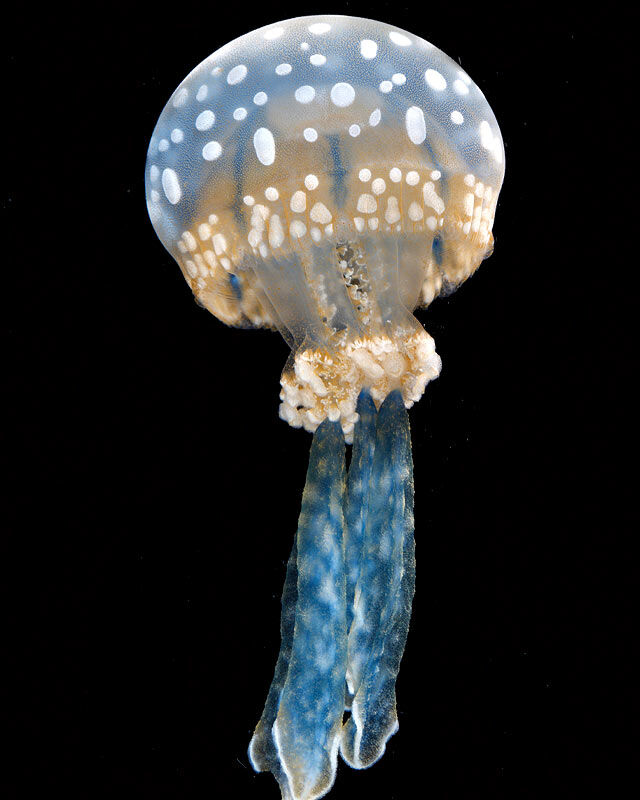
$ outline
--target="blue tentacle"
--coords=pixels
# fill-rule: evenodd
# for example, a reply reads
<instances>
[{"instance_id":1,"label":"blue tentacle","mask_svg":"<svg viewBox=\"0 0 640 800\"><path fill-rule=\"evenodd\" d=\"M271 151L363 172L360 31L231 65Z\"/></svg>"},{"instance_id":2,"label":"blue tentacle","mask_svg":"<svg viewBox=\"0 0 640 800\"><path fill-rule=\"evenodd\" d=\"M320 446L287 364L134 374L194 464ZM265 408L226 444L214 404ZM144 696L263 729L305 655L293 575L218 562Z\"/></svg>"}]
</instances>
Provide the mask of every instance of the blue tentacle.
<instances>
[{"instance_id":1,"label":"blue tentacle","mask_svg":"<svg viewBox=\"0 0 640 800\"><path fill-rule=\"evenodd\" d=\"M377 412L369 391L363 390L358 398L357 409L359 418L355 426L351 461L348 473L344 506L345 532L346 588L347 630L349 630L353 619L354 595L360 573L362 553L369 499L369 490L375 445L375 433ZM345 706L349 711L353 694L353 680L347 663L346 683L347 687Z\"/></svg>"},{"instance_id":2,"label":"blue tentacle","mask_svg":"<svg viewBox=\"0 0 640 800\"><path fill-rule=\"evenodd\" d=\"M289 571L283 598L283 638L281 654L265 711L250 746L250 754L255 767L271 771L279 782L284 800L313 800L326 793L334 782L343 712L347 645L343 503L345 488L345 448L341 427L336 423L325 421L318 429L313 439L296 540L297 593L295 599L289 580L294 574L293 565ZM295 601L293 632L290 637L290 606ZM286 678L281 681L286 665Z\"/></svg>"},{"instance_id":3,"label":"blue tentacle","mask_svg":"<svg viewBox=\"0 0 640 800\"><path fill-rule=\"evenodd\" d=\"M341 740L341 753L346 762L356 768L369 767L384 753L387 741L398 729L395 695L395 684L408 631L415 580L413 500L413 470L408 416L399 392L392 392L384 401L377 417L375 450L370 485L370 493L360 575L355 591L355 608L348 641L348 670L353 680L354 695L350 717L344 725Z\"/></svg>"},{"instance_id":4,"label":"blue tentacle","mask_svg":"<svg viewBox=\"0 0 640 800\"><path fill-rule=\"evenodd\" d=\"M280 785L287 785L286 777L282 769L272 735L272 729L277 715L282 693L288 672L293 640L296 607L298 594L297 539L295 538L288 562L281 603L281 619L280 623L281 645L273 677L262 716L256 727L250 743L248 753L253 767L257 772L268 771L275 776Z\"/></svg>"}]
</instances>

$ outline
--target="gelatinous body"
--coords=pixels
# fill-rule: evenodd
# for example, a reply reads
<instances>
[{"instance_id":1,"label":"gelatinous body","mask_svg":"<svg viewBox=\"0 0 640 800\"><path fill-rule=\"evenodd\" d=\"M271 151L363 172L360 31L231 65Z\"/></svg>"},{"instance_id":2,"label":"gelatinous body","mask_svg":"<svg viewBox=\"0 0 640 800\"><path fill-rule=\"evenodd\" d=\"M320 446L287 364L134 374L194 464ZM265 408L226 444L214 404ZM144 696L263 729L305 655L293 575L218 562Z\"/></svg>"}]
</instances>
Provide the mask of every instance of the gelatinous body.
<instances>
[{"instance_id":1,"label":"gelatinous body","mask_svg":"<svg viewBox=\"0 0 640 800\"><path fill-rule=\"evenodd\" d=\"M278 327L294 350L283 374L281 416L291 424L313 431L323 419L339 420L347 438L352 435L357 395L367 386L377 403L396 387L409 407L440 370L432 340L410 312L465 280L491 250L494 212L504 170L502 141L496 120L482 92L453 60L425 40L385 24L364 19L328 16L296 18L257 30L223 47L194 69L173 94L159 119L150 144L146 176L149 213L160 238L179 264L196 297L213 313L228 324Z\"/></svg>"},{"instance_id":2,"label":"gelatinous body","mask_svg":"<svg viewBox=\"0 0 640 800\"><path fill-rule=\"evenodd\" d=\"M350 766L364 769L379 759L397 728L395 684L408 631L415 579L412 457L407 411L441 370L434 343L412 313L466 280L493 249L493 219L504 174L504 152L498 124L482 92L456 63L424 39L380 22L341 15L290 19L247 34L217 51L192 71L171 96L158 121L150 143L146 171L146 200L155 231L178 263L197 300L226 324L278 328L292 349L281 378L280 417L291 425L315 432L297 533L288 566L282 601L281 648L267 701L248 750L254 768L274 774L285 800L313 800L329 791L335 776L338 751ZM354 444L349 469L345 475L345 442Z\"/></svg>"}]
</instances>

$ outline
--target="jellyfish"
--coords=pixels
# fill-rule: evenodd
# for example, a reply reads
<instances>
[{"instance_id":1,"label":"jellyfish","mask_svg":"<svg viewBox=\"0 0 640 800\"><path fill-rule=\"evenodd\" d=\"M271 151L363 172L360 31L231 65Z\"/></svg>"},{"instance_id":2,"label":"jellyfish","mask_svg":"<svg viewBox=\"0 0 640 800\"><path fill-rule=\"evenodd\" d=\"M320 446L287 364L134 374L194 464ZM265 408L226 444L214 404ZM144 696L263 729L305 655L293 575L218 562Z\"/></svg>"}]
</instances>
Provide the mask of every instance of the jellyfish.
<instances>
[{"instance_id":1,"label":"jellyfish","mask_svg":"<svg viewBox=\"0 0 640 800\"><path fill-rule=\"evenodd\" d=\"M266 702L248 749L253 768L274 774L285 800L311 800L327 794L335 779L338 753L351 768L368 768L383 755L388 740L398 729L395 685L408 631L415 582L413 470L408 412L442 368L433 340L412 313L463 283L493 249L492 224L504 173L504 149L497 121L484 95L457 63L424 39L390 25L366 19L332 15L302 17L268 25L221 47L192 71L169 98L151 137L146 168L147 212L160 239L178 263L198 302L226 325L278 329L292 350L281 375L279 415L284 422L314 434L298 525L286 571L280 624L281 646Z\"/></svg>"}]
</instances>

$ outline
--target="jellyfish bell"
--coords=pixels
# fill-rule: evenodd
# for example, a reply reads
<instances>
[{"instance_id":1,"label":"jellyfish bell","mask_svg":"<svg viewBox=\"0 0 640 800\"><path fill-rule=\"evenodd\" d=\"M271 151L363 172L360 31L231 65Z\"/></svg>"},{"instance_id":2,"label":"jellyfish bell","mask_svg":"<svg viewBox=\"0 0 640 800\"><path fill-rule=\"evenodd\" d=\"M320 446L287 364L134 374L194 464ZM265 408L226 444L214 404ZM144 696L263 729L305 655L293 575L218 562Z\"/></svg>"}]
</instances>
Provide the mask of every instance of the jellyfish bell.
<instances>
[{"instance_id":1,"label":"jellyfish bell","mask_svg":"<svg viewBox=\"0 0 640 800\"><path fill-rule=\"evenodd\" d=\"M260 28L224 46L196 67L173 93L160 117L150 143L146 173L147 207L157 234L178 263L198 301L226 324L278 328L293 349L282 376L280 416L292 425L314 431L324 419L339 421L348 442L353 435L358 394L366 387L378 406L391 391L398 390L409 408L441 369L434 343L411 312L465 281L492 250L492 224L504 172L504 153L497 121L483 93L457 64L430 43L406 31L372 20L340 16L300 17Z\"/></svg>"},{"instance_id":2,"label":"jellyfish bell","mask_svg":"<svg viewBox=\"0 0 640 800\"><path fill-rule=\"evenodd\" d=\"M498 124L483 94L455 62L423 39L382 22L342 16L301 17L267 26L227 44L194 69L170 97L151 138L146 173L148 212L160 239L176 260L199 302L227 325L278 328L292 349L281 378L281 418L314 433L301 510L282 595L281 646L268 698L248 749L252 765L277 777L284 800L314 800L327 792L334 781L338 751L348 765L361 770L376 762L398 728L395 685L408 630L415 579L412 455L407 411L441 370L434 343L412 313L466 280L493 249L492 224L504 173L504 152ZM348 469L345 465L345 442L354 444Z\"/></svg>"}]
</instances>

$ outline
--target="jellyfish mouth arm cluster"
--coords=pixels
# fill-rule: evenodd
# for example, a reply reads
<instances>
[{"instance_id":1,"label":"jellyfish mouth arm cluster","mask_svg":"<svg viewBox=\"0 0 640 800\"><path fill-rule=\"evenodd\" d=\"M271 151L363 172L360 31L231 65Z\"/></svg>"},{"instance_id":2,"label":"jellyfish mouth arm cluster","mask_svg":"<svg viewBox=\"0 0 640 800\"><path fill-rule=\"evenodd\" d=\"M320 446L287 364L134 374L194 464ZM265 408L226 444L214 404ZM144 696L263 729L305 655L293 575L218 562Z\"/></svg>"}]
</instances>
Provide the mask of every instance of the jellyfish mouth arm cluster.
<instances>
[{"instance_id":1,"label":"jellyfish mouth arm cluster","mask_svg":"<svg viewBox=\"0 0 640 800\"><path fill-rule=\"evenodd\" d=\"M397 255L393 246L378 242L374 244L365 239L363 243L343 242L325 254L334 260L323 263L324 287L329 280L335 283L329 299L326 292L308 289L305 301L308 315L314 314L319 321L312 336L307 329L306 339L293 353L281 377L280 417L291 425L314 432L323 419L340 422L347 443L352 443L357 398L365 387L378 405L394 390L399 390L407 409L419 400L428 382L440 375L441 363L432 338L407 309L402 294L410 290L407 279L401 285L398 279ZM419 289L414 280L414 295Z\"/></svg>"},{"instance_id":2,"label":"jellyfish mouth arm cluster","mask_svg":"<svg viewBox=\"0 0 640 800\"><path fill-rule=\"evenodd\" d=\"M504 175L504 148L497 120L482 91L455 61L425 39L379 21L336 15L291 18L254 31L222 47L194 68L168 99L150 140L145 177L147 208L157 235L175 259L198 302L226 325L278 329L292 350L281 375L279 416L289 424L314 434L297 532L288 565L282 601L281 646L271 687L248 751L254 768L274 774L285 800L314 800L333 785L339 756L357 770L377 762L397 727L395 685L408 631L414 585L413 488L408 411L442 369L434 342L412 313L465 282L493 250L493 222ZM348 469L344 444L354 444Z\"/></svg>"},{"instance_id":3,"label":"jellyfish mouth arm cluster","mask_svg":"<svg viewBox=\"0 0 640 800\"><path fill-rule=\"evenodd\" d=\"M352 444L354 425L357 418L356 407L357 397L364 384L378 403L391 391L399 390L408 409L423 395L427 383L440 375L441 360L436 352L434 340L426 331L420 330L404 338L381 335L355 340L339 350L328 351L321 348L304 349L295 353L291 366L286 367L281 377L280 417L294 427L302 427L313 432L324 418L340 422L347 442Z\"/></svg>"},{"instance_id":4,"label":"jellyfish mouth arm cluster","mask_svg":"<svg viewBox=\"0 0 640 800\"><path fill-rule=\"evenodd\" d=\"M413 490L412 465L408 418L400 391L390 393L378 412L369 392L360 393L351 465L345 479L343 434L338 423L325 420L314 435L297 534L288 564L282 600L281 648L267 701L248 750L255 770L271 772L279 782L284 800L311 800L327 793L335 780L338 751L349 766L359 769L371 766L383 755L387 740L398 730L395 684L407 635L414 587Z\"/></svg>"}]
</instances>

